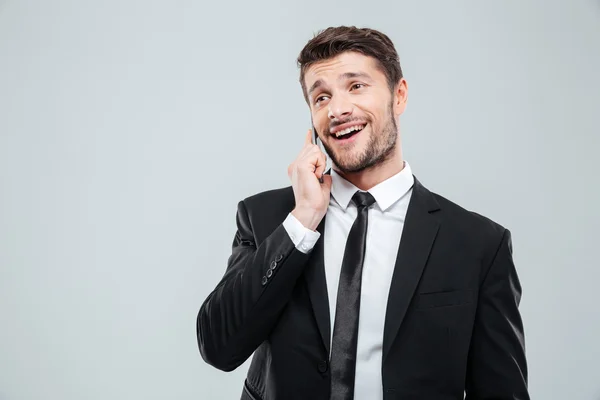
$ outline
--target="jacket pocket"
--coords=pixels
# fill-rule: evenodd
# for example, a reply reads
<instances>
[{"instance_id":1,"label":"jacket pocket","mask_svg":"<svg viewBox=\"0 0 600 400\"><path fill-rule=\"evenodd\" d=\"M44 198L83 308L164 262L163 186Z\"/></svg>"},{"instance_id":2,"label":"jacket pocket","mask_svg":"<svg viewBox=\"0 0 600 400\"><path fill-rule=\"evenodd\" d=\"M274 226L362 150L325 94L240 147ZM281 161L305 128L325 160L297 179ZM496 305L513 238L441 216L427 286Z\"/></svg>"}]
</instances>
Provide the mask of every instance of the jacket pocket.
<instances>
[{"instance_id":1,"label":"jacket pocket","mask_svg":"<svg viewBox=\"0 0 600 400\"><path fill-rule=\"evenodd\" d=\"M417 306L418 309L425 309L438 307L453 306L468 304L473 302L473 290L456 290L454 291L449 291L430 293L423 293L419 294Z\"/></svg>"},{"instance_id":2,"label":"jacket pocket","mask_svg":"<svg viewBox=\"0 0 600 400\"><path fill-rule=\"evenodd\" d=\"M262 398L257 395L248 383L248 382L246 379L244 382L244 392L250 400L262 400Z\"/></svg>"}]
</instances>

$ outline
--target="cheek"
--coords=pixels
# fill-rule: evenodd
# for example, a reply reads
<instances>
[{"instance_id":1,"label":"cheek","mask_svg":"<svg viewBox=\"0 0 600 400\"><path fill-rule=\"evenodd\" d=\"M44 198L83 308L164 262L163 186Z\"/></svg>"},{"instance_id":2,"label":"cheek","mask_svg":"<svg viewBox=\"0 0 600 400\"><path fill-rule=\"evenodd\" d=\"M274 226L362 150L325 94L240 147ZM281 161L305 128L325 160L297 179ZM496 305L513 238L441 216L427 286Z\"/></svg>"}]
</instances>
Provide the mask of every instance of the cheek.
<instances>
[{"instance_id":1,"label":"cheek","mask_svg":"<svg viewBox=\"0 0 600 400\"><path fill-rule=\"evenodd\" d=\"M323 112L319 111L317 113L312 115L312 118L314 126L317 129L318 133L323 134L323 132L326 132L329 128L329 120L327 116L327 112Z\"/></svg>"},{"instance_id":2,"label":"cheek","mask_svg":"<svg viewBox=\"0 0 600 400\"><path fill-rule=\"evenodd\" d=\"M381 109L381 101L370 97L361 99L355 105L356 109L360 112L359 116L360 115L364 116L370 120L374 123L379 123L384 114L384 110Z\"/></svg>"}]
</instances>

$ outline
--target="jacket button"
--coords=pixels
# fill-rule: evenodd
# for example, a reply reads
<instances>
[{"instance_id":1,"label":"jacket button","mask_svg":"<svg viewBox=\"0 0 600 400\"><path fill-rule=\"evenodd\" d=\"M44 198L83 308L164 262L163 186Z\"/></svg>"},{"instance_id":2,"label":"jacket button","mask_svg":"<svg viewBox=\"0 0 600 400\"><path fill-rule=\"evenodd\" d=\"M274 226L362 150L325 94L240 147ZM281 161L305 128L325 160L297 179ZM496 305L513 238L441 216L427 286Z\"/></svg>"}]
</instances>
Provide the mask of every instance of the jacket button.
<instances>
[{"instance_id":1,"label":"jacket button","mask_svg":"<svg viewBox=\"0 0 600 400\"><path fill-rule=\"evenodd\" d=\"M275 261L278 262L282 260L283 259L283 255L281 254L280 254L276 256Z\"/></svg>"},{"instance_id":2,"label":"jacket button","mask_svg":"<svg viewBox=\"0 0 600 400\"><path fill-rule=\"evenodd\" d=\"M271 278L272 274L273 274L273 270L272 269L268 269L266 274L267 278Z\"/></svg>"},{"instance_id":3,"label":"jacket button","mask_svg":"<svg viewBox=\"0 0 600 400\"><path fill-rule=\"evenodd\" d=\"M270 265L270 269L274 269L273 270L277 267L277 263L276 261L272 261L272 263Z\"/></svg>"},{"instance_id":4,"label":"jacket button","mask_svg":"<svg viewBox=\"0 0 600 400\"><path fill-rule=\"evenodd\" d=\"M328 365L327 361L323 360L319 362L318 367L319 372L323 373L327 371L328 367Z\"/></svg>"},{"instance_id":5,"label":"jacket button","mask_svg":"<svg viewBox=\"0 0 600 400\"><path fill-rule=\"evenodd\" d=\"M266 285L268 278L265 276L263 276L262 280L262 284L263 286Z\"/></svg>"}]
</instances>

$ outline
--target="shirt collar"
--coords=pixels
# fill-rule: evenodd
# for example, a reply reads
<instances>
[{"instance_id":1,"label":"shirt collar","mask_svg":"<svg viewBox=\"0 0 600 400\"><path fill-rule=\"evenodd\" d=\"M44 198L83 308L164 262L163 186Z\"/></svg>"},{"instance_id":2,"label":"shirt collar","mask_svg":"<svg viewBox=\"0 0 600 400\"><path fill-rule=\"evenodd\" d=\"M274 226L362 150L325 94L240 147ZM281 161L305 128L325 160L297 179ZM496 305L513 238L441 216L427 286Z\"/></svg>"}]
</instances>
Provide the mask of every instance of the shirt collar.
<instances>
[{"instance_id":1,"label":"shirt collar","mask_svg":"<svg viewBox=\"0 0 600 400\"><path fill-rule=\"evenodd\" d=\"M410 165L404 160L404 168L398 173L378 184L368 191L375 199L377 204L382 211L386 211L388 208L400 199L411 189L414 183L414 179ZM340 175L332 168L331 170L332 182L331 195L342 208L345 211L350 203L352 198L355 193L359 189Z\"/></svg>"}]
</instances>

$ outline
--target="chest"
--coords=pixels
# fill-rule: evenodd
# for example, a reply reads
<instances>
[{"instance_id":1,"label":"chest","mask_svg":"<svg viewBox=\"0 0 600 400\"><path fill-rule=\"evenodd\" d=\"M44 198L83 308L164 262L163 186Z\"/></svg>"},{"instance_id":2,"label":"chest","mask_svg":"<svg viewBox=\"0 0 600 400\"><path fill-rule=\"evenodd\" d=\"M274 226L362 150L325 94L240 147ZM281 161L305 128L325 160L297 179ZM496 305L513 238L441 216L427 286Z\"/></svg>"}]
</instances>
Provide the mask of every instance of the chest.
<instances>
[{"instance_id":1,"label":"chest","mask_svg":"<svg viewBox=\"0 0 600 400\"><path fill-rule=\"evenodd\" d=\"M363 264L361 291L361 326L370 327L380 333L383 324L390 286L404 226L405 212L399 209L394 209L383 212L376 208L370 208L368 218L365 258ZM345 210L335 207L330 207L325 221L324 238L324 265L331 322L332 327L334 322L339 280L347 239L357 214L356 208L349 208Z\"/></svg>"}]
</instances>

